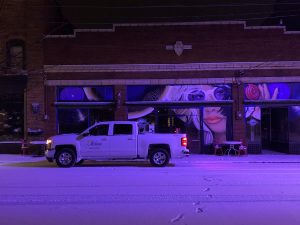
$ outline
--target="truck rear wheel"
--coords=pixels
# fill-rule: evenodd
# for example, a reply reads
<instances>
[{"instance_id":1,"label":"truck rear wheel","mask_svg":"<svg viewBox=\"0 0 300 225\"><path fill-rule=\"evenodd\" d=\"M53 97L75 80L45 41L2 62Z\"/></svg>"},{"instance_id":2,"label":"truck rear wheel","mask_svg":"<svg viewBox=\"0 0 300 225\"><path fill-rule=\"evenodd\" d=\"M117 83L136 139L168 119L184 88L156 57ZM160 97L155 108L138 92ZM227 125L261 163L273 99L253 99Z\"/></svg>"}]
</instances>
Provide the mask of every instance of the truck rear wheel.
<instances>
[{"instance_id":1,"label":"truck rear wheel","mask_svg":"<svg viewBox=\"0 0 300 225\"><path fill-rule=\"evenodd\" d=\"M76 158L74 151L68 148L64 148L57 153L56 158L56 162L59 167L65 167L65 168L74 166Z\"/></svg>"},{"instance_id":2,"label":"truck rear wheel","mask_svg":"<svg viewBox=\"0 0 300 225\"><path fill-rule=\"evenodd\" d=\"M170 157L166 150L162 149L155 149L150 155L150 161L151 165L155 166L156 167L162 167L166 166L169 162Z\"/></svg>"}]
</instances>

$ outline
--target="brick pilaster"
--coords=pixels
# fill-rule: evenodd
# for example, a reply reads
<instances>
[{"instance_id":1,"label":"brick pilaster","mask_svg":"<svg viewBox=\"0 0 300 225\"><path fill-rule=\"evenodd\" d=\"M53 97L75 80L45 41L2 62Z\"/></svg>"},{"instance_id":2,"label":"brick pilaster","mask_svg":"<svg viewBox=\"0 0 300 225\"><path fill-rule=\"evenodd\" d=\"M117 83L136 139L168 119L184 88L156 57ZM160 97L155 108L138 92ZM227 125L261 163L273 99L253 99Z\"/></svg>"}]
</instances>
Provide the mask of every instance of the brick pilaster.
<instances>
[{"instance_id":1,"label":"brick pilaster","mask_svg":"<svg viewBox=\"0 0 300 225\"><path fill-rule=\"evenodd\" d=\"M126 96L127 92L126 85L117 85L115 86L114 87L114 94L115 92L114 100L116 104L115 109L115 120L128 120L128 110L126 104L125 106Z\"/></svg>"},{"instance_id":2,"label":"brick pilaster","mask_svg":"<svg viewBox=\"0 0 300 225\"><path fill-rule=\"evenodd\" d=\"M233 140L245 140L246 142L246 134L245 119L244 104L243 106L244 98L244 87L242 83L234 83L232 86L233 107Z\"/></svg>"}]
</instances>

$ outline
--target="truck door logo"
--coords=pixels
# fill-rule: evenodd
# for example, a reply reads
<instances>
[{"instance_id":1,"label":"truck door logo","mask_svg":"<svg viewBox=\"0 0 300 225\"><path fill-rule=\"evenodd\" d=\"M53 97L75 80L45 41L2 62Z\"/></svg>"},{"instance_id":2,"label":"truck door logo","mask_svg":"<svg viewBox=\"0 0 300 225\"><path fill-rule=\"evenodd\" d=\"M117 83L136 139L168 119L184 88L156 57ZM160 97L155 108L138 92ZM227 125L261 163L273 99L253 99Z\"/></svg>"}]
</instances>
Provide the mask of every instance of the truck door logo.
<instances>
[{"instance_id":1,"label":"truck door logo","mask_svg":"<svg viewBox=\"0 0 300 225\"><path fill-rule=\"evenodd\" d=\"M89 147L93 147L102 146L102 143L101 142L97 142L93 140L89 140L87 144Z\"/></svg>"}]
</instances>

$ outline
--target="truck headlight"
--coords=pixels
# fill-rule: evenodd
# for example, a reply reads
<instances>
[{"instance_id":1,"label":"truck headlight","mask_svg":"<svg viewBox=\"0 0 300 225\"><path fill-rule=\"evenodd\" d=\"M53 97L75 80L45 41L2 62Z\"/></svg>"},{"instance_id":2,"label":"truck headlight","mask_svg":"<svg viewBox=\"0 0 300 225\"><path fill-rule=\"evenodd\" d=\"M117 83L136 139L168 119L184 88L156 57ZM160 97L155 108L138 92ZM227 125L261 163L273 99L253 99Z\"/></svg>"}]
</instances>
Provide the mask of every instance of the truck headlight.
<instances>
[{"instance_id":1,"label":"truck headlight","mask_svg":"<svg viewBox=\"0 0 300 225\"><path fill-rule=\"evenodd\" d=\"M47 139L46 141L47 149L51 149L52 141L51 139Z\"/></svg>"}]
</instances>

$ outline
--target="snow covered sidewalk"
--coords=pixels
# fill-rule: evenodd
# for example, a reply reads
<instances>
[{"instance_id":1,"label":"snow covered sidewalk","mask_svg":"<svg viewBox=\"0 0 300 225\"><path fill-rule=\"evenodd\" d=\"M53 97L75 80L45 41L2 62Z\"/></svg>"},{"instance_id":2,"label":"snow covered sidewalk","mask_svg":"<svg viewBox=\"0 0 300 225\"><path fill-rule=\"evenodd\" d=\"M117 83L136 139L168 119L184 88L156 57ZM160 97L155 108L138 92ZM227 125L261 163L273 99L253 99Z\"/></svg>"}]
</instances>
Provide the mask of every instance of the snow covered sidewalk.
<instances>
[{"instance_id":1,"label":"snow covered sidewalk","mask_svg":"<svg viewBox=\"0 0 300 225\"><path fill-rule=\"evenodd\" d=\"M36 162L45 160L45 157L43 156L34 156L30 155L12 154L0 154L0 165L15 163L30 162Z\"/></svg>"},{"instance_id":2,"label":"snow covered sidewalk","mask_svg":"<svg viewBox=\"0 0 300 225\"><path fill-rule=\"evenodd\" d=\"M254 155L234 156L225 156L207 155L193 154L188 157L182 159L178 159L172 160L173 163L187 166L192 164L211 163L300 163L300 155L295 155L279 154L275 155L269 154ZM34 162L45 161L45 157L43 156L24 155L18 154L0 154L0 165L10 164L13 163Z\"/></svg>"},{"instance_id":3,"label":"snow covered sidewalk","mask_svg":"<svg viewBox=\"0 0 300 225\"><path fill-rule=\"evenodd\" d=\"M235 163L300 163L300 155L277 154L271 155L273 154L267 154L253 155L249 154L251 155L235 156L229 156L203 155L190 155L189 157L182 159L184 161L197 163L195 162L201 163L205 162L210 163L218 163L222 162Z\"/></svg>"}]
</instances>

